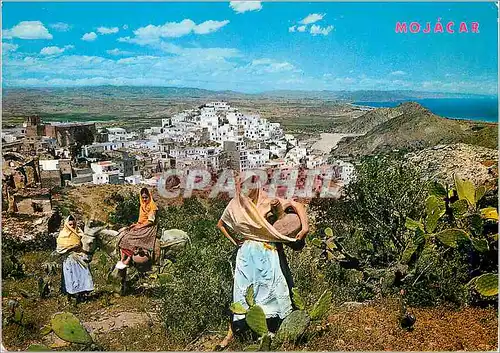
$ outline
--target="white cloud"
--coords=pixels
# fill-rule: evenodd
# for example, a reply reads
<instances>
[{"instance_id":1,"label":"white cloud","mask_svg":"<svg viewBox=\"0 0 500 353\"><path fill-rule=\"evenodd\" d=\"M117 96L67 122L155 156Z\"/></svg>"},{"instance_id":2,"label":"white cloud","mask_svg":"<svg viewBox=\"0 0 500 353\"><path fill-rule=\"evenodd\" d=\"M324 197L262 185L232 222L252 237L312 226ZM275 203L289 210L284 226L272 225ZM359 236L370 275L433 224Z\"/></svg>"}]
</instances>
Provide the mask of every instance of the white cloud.
<instances>
[{"instance_id":1,"label":"white cloud","mask_svg":"<svg viewBox=\"0 0 500 353\"><path fill-rule=\"evenodd\" d=\"M65 32L69 30L70 30L71 26L68 24L62 22L58 22L56 23L50 24L49 26L57 31L61 32Z\"/></svg>"},{"instance_id":2,"label":"white cloud","mask_svg":"<svg viewBox=\"0 0 500 353\"><path fill-rule=\"evenodd\" d=\"M314 14L310 14L300 21L300 23L305 25L314 23L323 19L325 15L326 14L322 14L312 13Z\"/></svg>"},{"instance_id":3,"label":"white cloud","mask_svg":"<svg viewBox=\"0 0 500 353\"><path fill-rule=\"evenodd\" d=\"M327 35L333 30L333 26L331 25L324 27L324 28L318 25L312 25L310 28L310 32L313 36L317 35L321 35L320 34L325 36Z\"/></svg>"},{"instance_id":4,"label":"white cloud","mask_svg":"<svg viewBox=\"0 0 500 353\"><path fill-rule=\"evenodd\" d=\"M137 43L135 44L144 45L151 44L157 42L162 38L177 38L193 33L200 34L208 34L216 31L228 24L229 20L219 21L209 20L197 25L195 22L189 19L185 19L180 22L170 22L159 26L151 25L139 28L134 31L135 37L133 38L127 37L119 38L119 41L124 42Z\"/></svg>"},{"instance_id":5,"label":"white cloud","mask_svg":"<svg viewBox=\"0 0 500 353\"><path fill-rule=\"evenodd\" d=\"M207 48L194 48L182 47L171 43L165 42L161 42L157 47L166 53L173 54L187 57L188 59L197 58L195 57L214 60L221 60L229 58L241 57L241 54L238 49L232 48L221 48L217 47Z\"/></svg>"},{"instance_id":6,"label":"white cloud","mask_svg":"<svg viewBox=\"0 0 500 353\"><path fill-rule=\"evenodd\" d=\"M261 59L256 59L251 62L250 67L257 68L257 72L274 73L290 71L300 71L295 68L295 66L287 62L279 62L272 59L265 58Z\"/></svg>"},{"instance_id":7,"label":"white cloud","mask_svg":"<svg viewBox=\"0 0 500 353\"><path fill-rule=\"evenodd\" d=\"M290 27L289 28L289 32L295 32L296 30L296 26L295 25Z\"/></svg>"},{"instance_id":8,"label":"white cloud","mask_svg":"<svg viewBox=\"0 0 500 353\"><path fill-rule=\"evenodd\" d=\"M75 48L74 47L73 45L68 45L62 48L55 46L51 46L42 48L40 52L41 55L49 56L53 55L57 55L61 54L65 51L71 49Z\"/></svg>"},{"instance_id":9,"label":"white cloud","mask_svg":"<svg viewBox=\"0 0 500 353\"><path fill-rule=\"evenodd\" d=\"M128 25L124 24L126 25L123 25L122 29L125 30L129 29L128 28Z\"/></svg>"},{"instance_id":10,"label":"white cloud","mask_svg":"<svg viewBox=\"0 0 500 353\"><path fill-rule=\"evenodd\" d=\"M97 38L97 34L94 32L89 32L84 34L81 39L85 41L93 41Z\"/></svg>"},{"instance_id":11,"label":"white cloud","mask_svg":"<svg viewBox=\"0 0 500 353\"><path fill-rule=\"evenodd\" d=\"M119 29L118 27L106 28L108 27L99 27L97 30L99 33L103 35L110 34L118 33Z\"/></svg>"},{"instance_id":12,"label":"white cloud","mask_svg":"<svg viewBox=\"0 0 500 353\"><path fill-rule=\"evenodd\" d=\"M118 56L126 55L130 55L134 54L133 52L125 51L123 51L117 48L111 50L107 50L107 53L111 55Z\"/></svg>"},{"instance_id":13,"label":"white cloud","mask_svg":"<svg viewBox=\"0 0 500 353\"><path fill-rule=\"evenodd\" d=\"M17 50L19 46L15 44L9 43L2 43L2 51L3 53L12 52Z\"/></svg>"},{"instance_id":14,"label":"white cloud","mask_svg":"<svg viewBox=\"0 0 500 353\"><path fill-rule=\"evenodd\" d=\"M52 39L53 37L49 32L42 22L38 21L22 21L12 28L10 29L3 30L3 37L7 39L15 38L26 39Z\"/></svg>"},{"instance_id":15,"label":"white cloud","mask_svg":"<svg viewBox=\"0 0 500 353\"><path fill-rule=\"evenodd\" d=\"M489 76L471 81L455 81L457 80L426 82L407 80L397 76L381 78L370 77L364 74L340 76L329 74L316 78L308 76L292 63L268 58L260 58L252 61L246 58L234 48L186 48L170 46L169 50L176 51L176 55L135 56L131 58L70 55L59 55L22 57L16 53L3 62L3 81L6 86L79 86L102 85L163 86L179 86L221 90L226 89L250 91L256 92L273 89L358 90L371 89L407 89L450 92L472 92L488 94L498 93L498 83ZM241 56L238 60L230 60L235 55Z\"/></svg>"},{"instance_id":16,"label":"white cloud","mask_svg":"<svg viewBox=\"0 0 500 353\"><path fill-rule=\"evenodd\" d=\"M229 23L229 20L219 21L208 20L200 24L194 28L194 32L197 34L206 34L214 32L223 27Z\"/></svg>"},{"instance_id":17,"label":"white cloud","mask_svg":"<svg viewBox=\"0 0 500 353\"><path fill-rule=\"evenodd\" d=\"M260 1L230 1L230 2L229 6L237 13L243 13L249 11L259 11L262 9L262 5Z\"/></svg>"},{"instance_id":18,"label":"white cloud","mask_svg":"<svg viewBox=\"0 0 500 353\"><path fill-rule=\"evenodd\" d=\"M397 70L399 71L394 71L390 73L390 75L397 76L401 76L406 75L406 72L405 71Z\"/></svg>"},{"instance_id":19,"label":"white cloud","mask_svg":"<svg viewBox=\"0 0 500 353\"><path fill-rule=\"evenodd\" d=\"M306 26L304 25L297 27L297 31L300 32L305 32L306 30Z\"/></svg>"}]
</instances>

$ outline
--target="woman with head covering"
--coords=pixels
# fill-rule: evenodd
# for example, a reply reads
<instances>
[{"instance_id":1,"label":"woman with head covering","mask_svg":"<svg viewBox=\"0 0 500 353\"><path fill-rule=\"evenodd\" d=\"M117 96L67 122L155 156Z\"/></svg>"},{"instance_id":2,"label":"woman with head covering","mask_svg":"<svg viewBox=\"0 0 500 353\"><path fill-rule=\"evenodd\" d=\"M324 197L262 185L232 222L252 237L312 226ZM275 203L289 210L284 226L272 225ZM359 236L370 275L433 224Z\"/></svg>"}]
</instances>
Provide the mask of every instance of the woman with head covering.
<instances>
[{"instance_id":1,"label":"woman with head covering","mask_svg":"<svg viewBox=\"0 0 500 353\"><path fill-rule=\"evenodd\" d=\"M129 266L130 261L134 255L147 253L147 255L152 259L156 238L157 230L156 213L158 208L152 198L151 194L147 188L142 188L140 192L140 206L138 222L130 226L124 231L118 243L120 249L121 259L116 266L117 269L124 269Z\"/></svg>"},{"instance_id":2,"label":"woman with head covering","mask_svg":"<svg viewBox=\"0 0 500 353\"><path fill-rule=\"evenodd\" d=\"M235 197L230 201L218 223L218 227L233 244L240 246L237 253L233 289L233 302L237 302L247 308L245 297L248 287L253 284L255 304L261 306L269 323L276 329L279 324L292 310L292 304L288 282L280 263L279 248L279 243L294 243L303 238L308 233L308 223L304 207L300 204L293 201L278 199L270 199L260 187L255 186L247 192L242 191L242 187L247 181L238 185ZM278 200L281 204L283 209L292 208L300 220L300 230L294 238L280 233L267 221L266 216L272 211L272 207ZM224 348L233 337L233 328L238 331L245 326L245 316L235 314L227 336L218 348ZM233 232L233 236L228 233Z\"/></svg>"},{"instance_id":3,"label":"woman with head covering","mask_svg":"<svg viewBox=\"0 0 500 353\"><path fill-rule=\"evenodd\" d=\"M72 295L93 291L94 287L92 278L87 260L87 256L82 252L82 242L81 240L84 233L77 225L76 219L71 215L66 218L63 228L57 239L57 245L56 252L64 256L61 287L62 292L67 294Z\"/></svg>"}]
</instances>

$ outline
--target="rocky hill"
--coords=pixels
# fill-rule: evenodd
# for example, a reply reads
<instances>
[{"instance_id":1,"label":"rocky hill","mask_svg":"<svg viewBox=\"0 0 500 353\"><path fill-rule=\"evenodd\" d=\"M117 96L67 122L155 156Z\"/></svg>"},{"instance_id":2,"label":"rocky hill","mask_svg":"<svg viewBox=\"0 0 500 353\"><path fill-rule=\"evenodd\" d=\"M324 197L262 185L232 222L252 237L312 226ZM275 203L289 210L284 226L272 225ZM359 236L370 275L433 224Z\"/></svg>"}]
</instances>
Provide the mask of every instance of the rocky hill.
<instances>
[{"instance_id":1,"label":"rocky hill","mask_svg":"<svg viewBox=\"0 0 500 353\"><path fill-rule=\"evenodd\" d=\"M392 108L378 108L380 109L375 109L364 114L359 117L352 120L336 127L336 130L344 133L365 134L377 126L402 114L398 109Z\"/></svg>"},{"instance_id":2,"label":"rocky hill","mask_svg":"<svg viewBox=\"0 0 500 353\"><path fill-rule=\"evenodd\" d=\"M494 185L498 177L498 169L497 165L498 159L498 150L459 143L451 145L441 145L415 152L407 155L408 160L412 162L420 168L424 175L431 179L438 179L448 184L453 184L453 174L457 173L461 177L472 181L476 186L481 185Z\"/></svg>"},{"instance_id":3,"label":"rocky hill","mask_svg":"<svg viewBox=\"0 0 500 353\"><path fill-rule=\"evenodd\" d=\"M393 108L382 108L371 111L355 119L342 127L342 132L361 133L365 134L356 138L340 142L337 148L332 153L337 156L348 155L366 155L381 152L385 150L404 149L412 150L431 147L442 144L465 143L490 148L496 148L498 141L498 124L466 121L443 118L434 114L417 103L409 102Z\"/></svg>"}]
</instances>

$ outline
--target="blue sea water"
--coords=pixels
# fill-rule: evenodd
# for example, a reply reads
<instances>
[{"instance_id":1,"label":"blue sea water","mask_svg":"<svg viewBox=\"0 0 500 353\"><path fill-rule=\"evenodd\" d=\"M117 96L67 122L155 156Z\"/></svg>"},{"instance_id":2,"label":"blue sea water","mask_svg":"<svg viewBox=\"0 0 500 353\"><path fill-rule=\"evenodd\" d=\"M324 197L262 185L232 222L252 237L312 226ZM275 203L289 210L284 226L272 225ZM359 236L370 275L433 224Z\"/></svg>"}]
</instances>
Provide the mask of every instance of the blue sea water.
<instances>
[{"instance_id":1,"label":"blue sea water","mask_svg":"<svg viewBox=\"0 0 500 353\"><path fill-rule=\"evenodd\" d=\"M450 118L466 120L471 120L489 122L498 122L498 99L495 97L483 97L479 98L436 98L418 99L400 100L380 102L356 102L353 104L375 107L395 107L403 102L412 101L417 102L437 115Z\"/></svg>"}]
</instances>

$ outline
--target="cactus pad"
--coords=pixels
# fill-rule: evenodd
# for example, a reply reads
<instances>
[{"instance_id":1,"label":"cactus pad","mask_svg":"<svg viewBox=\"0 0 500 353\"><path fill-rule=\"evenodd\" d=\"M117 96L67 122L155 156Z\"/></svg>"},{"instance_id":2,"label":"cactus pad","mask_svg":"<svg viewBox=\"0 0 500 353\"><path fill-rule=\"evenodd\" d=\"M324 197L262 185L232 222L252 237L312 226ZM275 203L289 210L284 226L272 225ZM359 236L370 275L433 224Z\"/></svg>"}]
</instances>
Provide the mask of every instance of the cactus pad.
<instances>
[{"instance_id":1,"label":"cactus pad","mask_svg":"<svg viewBox=\"0 0 500 353\"><path fill-rule=\"evenodd\" d=\"M304 333L307 328L309 324L311 319L309 315L305 311L301 310L293 311L293 312L285 318L280 327L273 340L272 344L274 349L278 347L282 344L287 341L294 342Z\"/></svg>"},{"instance_id":2,"label":"cactus pad","mask_svg":"<svg viewBox=\"0 0 500 353\"><path fill-rule=\"evenodd\" d=\"M268 331L265 313L261 307L257 305L254 305L247 311L246 316L246 321L249 327L260 336L263 336L268 333Z\"/></svg>"},{"instance_id":3,"label":"cactus pad","mask_svg":"<svg viewBox=\"0 0 500 353\"><path fill-rule=\"evenodd\" d=\"M322 318L327 312L329 308L331 301L332 297L331 293L327 290L325 290L321 296L315 304L312 310L311 309L310 318L313 320L317 320Z\"/></svg>"},{"instance_id":4,"label":"cactus pad","mask_svg":"<svg viewBox=\"0 0 500 353\"><path fill-rule=\"evenodd\" d=\"M255 305L255 301L254 290L253 284L251 284L247 289L245 297L245 299L249 307Z\"/></svg>"},{"instance_id":5,"label":"cactus pad","mask_svg":"<svg viewBox=\"0 0 500 353\"><path fill-rule=\"evenodd\" d=\"M86 330L82 325L76 316L71 313L65 312L63 313L55 314L51 321L52 328L56 335L62 339L69 342L82 344L91 343L92 339Z\"/></svg>"},{"instance_id":6,"label":"cactus pad","mask_svg":"<svg viewBox=\"0 0 500 353\"><path fill-rule=\"evenodd\" d=\"M247 309L245 309L243 305L241 303L237 302L230 304L230 309L234 314L238 314L242 315L247 313Z\"/></svg>"}]
</instances>

